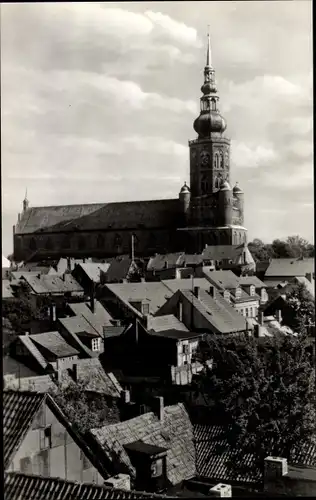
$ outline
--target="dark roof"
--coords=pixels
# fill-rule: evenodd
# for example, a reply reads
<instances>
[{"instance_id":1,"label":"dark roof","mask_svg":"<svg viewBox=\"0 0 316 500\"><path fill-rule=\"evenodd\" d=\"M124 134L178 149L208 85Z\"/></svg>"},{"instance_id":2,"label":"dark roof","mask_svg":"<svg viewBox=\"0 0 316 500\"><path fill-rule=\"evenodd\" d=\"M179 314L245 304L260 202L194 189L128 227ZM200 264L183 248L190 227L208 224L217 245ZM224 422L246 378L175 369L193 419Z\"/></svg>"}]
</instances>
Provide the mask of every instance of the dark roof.
<instances>
[{"instance_id":1,"label":"dark roof","mask_svg":"<svg viewBox=\"0 0 316 500\"><path fill-rule=\"evenodd\" d=\"M169 449L167 448L154 445L148 444L140 440L139 440L128 444L124 445L124 448L130 451L134 451L142 453L148 455L154 455L165 452Z\"/></svg>"},{"instance_id":2,"label":"dark roof","mask_svg":"<svg viewBox=\"0 0 316 500\"><path fill-rule=\"evenodd\" d=\"M4 447L4 467L7 468L9 466L15 452L25 436L31 423L44 401L45 394L9 391L3 391L3 425Z\"/></svg>"},{"instance_id":3,"label":"dark roof","mask_svg":"<svg viewBox=\"0 0 316 500\"><path fill-rule=\"evenodd\" d=\"M81 315L71 317L63 318L59 318L59 321L68 332L72 335L82 334L86 334L92 337L98 337L101 335L97 329L87 320Z\"/></svg>"},{"instance_id":4,"label":"dark roof","mask_svg":"<svg viewBox=\"0 0 316 500\"><path fill-rule=\"evenodd\" d=\"M115 489L110 487L93 484L70 481L63 479L30 475L13 472L6 472L4 478L4 495L6 500L88 500L127 499L150 498L173 498L151 493Z\"/></svg>"},{"instance_id":5,"label":"dark roof","mask_svg":"<svg viewBox=\"0 0 316 500\"><path fill-rule=\"evenodd\" d=\"M95 300L94 303L94 310L92 313L90 302L85 302L71 303L67 305L73 313L77 316L83 316L95 330L97 330L99 334L102 334L103 326L111 326L112 317L104 307L99 301Z\"/></svg>"},{"instance_id":6,"label":"dark roof","mask_svg":"<svg viewBox=\"0 0 316 500\"><path fill-rule=\"evenodd\" d=\"M224 259L233 260L242 255L244 250L244 245L218 245L216 246L208 246L203 250L202 254L203 260L222 260Z\"/></svg>"},{"instance_id":7,"label":"dark roof","mask_svg":"<svg viewBox=\"0 0 316 500\"><path fill-rule=\"evenodd\" d=\"M83 271L89 278L92 281L96 283L100 283L101 272L107 272L111 264L107 263L98 263L92 262L84 263L82 262L78 264L77 263L76 267L80 267Z\"/></svg>"},{"instance_id":8,"label":"dark roof","mask_svg":"<svg viewBox=\"0 0 316 500\"><path fill-rule=\"evenodd\" d=\"M191 291L180 291L198 310L208 321L212 327L216 329L218 333L226 334L246 330L246 319L241 315L222 297L220 293L217 293L214 300L209 293L201 289L198 300Z\"/></svg>"},{"instance_id":9,"label":"dark roof","mask_svg":"<svg viewBox=\"0 0 316 500\"><path fill-rule=\"evenodd\" d=\"M293 277L304 276L308 273L314 273L315 267L315 262L314 258L295 259L291 258L283 258L281 259L272 259L267 270L266 269L265 277L270 278L275 276L276 277L280 276L285 277Z\"/></svg>"},{"instance_id":10,"label":"dark roof","mask_svg":"<svg viewBox=\"0 0 316 500\"><path fill-rule=\"evenodd\" d=\"M129 272L133 263L132 259L128 258L122 259L117 259L113 260L110 264L108 269L106 273L106 277L105 278L107 283L115 282L119 283L120 282L128 277Z\"/></svg>"},{"instance_id":11,"label":"dark roof","mask_svg":"<svg viewBox=\"0 0 316 500\"><path fill-rule=\"evenodd\" d=\"M180 210L179 199L169 199L167 200L155 200L78 205L39 207L34 207L23 212L21 219L16 225L16 234L21 234L48 231L62 231L107 229L117 230L122 229L143 227L148 228L171 227L175 227L178 222Z\"/></svg>"},{"instance_id":12,"label":"dark roof","mask_svg":"<svg viewBox=\"0 0 316 500\"><path fill-rule=\"evenodd\" d=\"M79 354L79 351L67 343L57 330L52 332L48 332L29 335L29 338L36 344L43 347L49 351L58 358L62 358L77 355Z\"/></svg>"},{"instance_id":13,"label":"dark roof","mask_svg":"<svg viewBox=\"0 0 316 500\"><path fill-rule=\"evenodd\" d=\"M18 338L18 342L21 342L35 361L38 363L39 367L40 367L45 370L48 364L47 360L44 357L37 347L31 339L29 335L20 335Z\"/></svg>"},{"instance_id":14,"label":"dark roof","mask_svg":"<svg viewBox=\"0 0 316 500\"><path fill-rule=\"evenodd\" d=\"M194 436L196 451L197 474L213 481L223 482L228 483L235 480L250 483L262 481L262 474L259 468L253 471L249 471L234 477L228 466L228 462L232 457L232 450L227 440L227 428L217 425L194 425ZM316 466L316 444L307 444L292 452L291 458L288 462L292 465L297 465ZM254 462L254 457L250 454L245 456L242 465L252 465Z\"/></svg>"},{"instance_id":15,"label":"dark roof","mask_svg":"<svg viewBox=\"0 0 316 500\"><path fill-rule=\"evenodd\" d=\"M149 330L149 333L155 336L170 338L180 340L185 340L199 337L204 334L188 331L179 330L173 329L168 329L170 330L165 330L156 332L153 330Z\"/></svg>"},{"instance_id":16,"label":"dark roof","mask_svg":"<svg viewBox=\"0 0 316 500\"><path fill-rule=\"evenodd\" d=\"M167 456L168 465L167 476L172 485L180 484L183 480L192 478L195 474L195 453L193 441L193 434L192 425L188 414L185 409L183 404L164 407L164 418L161 422L154 413L150 412L120 423L90 430L92 435L102 447L106 455L110 460L114 449L116 456L120 458L117 464L117 468L128 469L128 474L135 478L135 470L124 448L125 445L141 440L145 443L148 444L168 449Z\"/></svg>"}]
</instances>

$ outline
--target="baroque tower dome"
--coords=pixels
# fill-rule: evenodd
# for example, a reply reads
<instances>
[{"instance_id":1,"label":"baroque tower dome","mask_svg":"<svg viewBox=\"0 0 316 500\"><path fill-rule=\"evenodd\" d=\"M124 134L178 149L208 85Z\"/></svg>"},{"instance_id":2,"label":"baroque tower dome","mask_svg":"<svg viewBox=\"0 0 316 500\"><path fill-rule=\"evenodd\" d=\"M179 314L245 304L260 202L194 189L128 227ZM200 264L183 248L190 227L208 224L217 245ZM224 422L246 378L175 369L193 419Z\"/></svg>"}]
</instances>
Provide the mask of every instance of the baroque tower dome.
<instances>
[{"instance_id":1,"label":"baroque tower dome","mask_svg":"<svg viewBox=\"0 0 316 500\"><path fill-rule=\"evenodd\" d=\"M210 138L212 134L222 134L226 128L226 123L223 117L219 114L218 103L219 98L217 94L217 90L215 78L215 69L212 67L211 58L210 37L208 33L207 56L204 71L204 83L201 88L203 95L200 99L200 115L194 122L193 126L200 139Z\"/></svg>"}]
</instances>

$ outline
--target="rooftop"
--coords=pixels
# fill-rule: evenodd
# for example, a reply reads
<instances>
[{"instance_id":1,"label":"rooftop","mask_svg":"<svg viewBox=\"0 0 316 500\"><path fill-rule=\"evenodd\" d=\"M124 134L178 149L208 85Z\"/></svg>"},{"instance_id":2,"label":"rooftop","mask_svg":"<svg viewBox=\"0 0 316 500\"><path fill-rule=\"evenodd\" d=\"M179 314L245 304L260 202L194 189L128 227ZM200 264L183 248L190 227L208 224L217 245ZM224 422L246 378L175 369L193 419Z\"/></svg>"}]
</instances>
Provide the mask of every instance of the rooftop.
<instances>
[{"instance_id":1,"label":"rooftop","mask_svg":"<svg viewBox=\"0 0 316 500\"><path fill-rule=\"evenodd\" d=\"M306 258L302 259L298 258L283 258L281 259L272 259L267 269L265 274L265 278L278 277L294 277L303 276L305 277L307 273L314 273L315 269L315 262L314 258Z\"/></svg>"},{"instance_id":2,"label":"rooftop","mask_svg":"<svg viewBox=\"0 0 316 500\"><path fill-rule=\"evenodd\" d=\"M172 485L178 484L185 479L189 479L195 475L195 456L192 427L189 417L182 403L177 405L164 407L164 418L161 422L155 414L151 412L120 423L103 427L98 429L92 429L91 433L100 444L110 459L114 450L119 459L120 463L117 464L117 473L123 468L128 470L131 476L135 478L135 470L130 461L129 457L124 448L124 446L140 440L146 444L168 449L167 454L168 466L167 475Z\"/></svg>"},{"instance_id":3,"label":"rooftop","mask_svg":"<svg viewBox=\"0 0 316 500\"><path fill-rule=\"evenodd\" d=\"M153 257L151 257L148 263L147 268L148 271L159 271L168 268L175 268L179 266L183 260L183 252L179 252L160 255L162 254L158 254Z\"/></svg>"},{"instance_id":4,"label":"rooftop","mask_svg":"<svg viewBox=\"0 0 316 500\"><path fill-rule=\"evenodd\" d=\"M9 391L4 391L3 396L3 425L4 447L4 467L7 468L9 466L15 452L25 436L34 418L44 401L45 394Z\"/></svg>"},{"instance_id":5,"label":"rooftop","mask_svg":"<svg viewBox=\"0 0 316 500\"><path fill-rule=\"evenodd\" d=\"M48 332L29 335L29 338L36 344L45 348L51 353L58 358L62 358L76 355L80 354L78 350L68 344L58 331L51 331L53 332Z\"/></svg>"},{"instance_id":6,"label":"rooftop","mask_svg":"<svg viewBox=\"0 0 316 500\"><path fill-rule=\"evenodd\" d=\"M176 330L184 332L187 332L188 330L184 324L175 316L171 314L167 315L150 317L149 324L150 328L149 329L150 331L154 331L155 333L164 332L167 330Z\"/></svg>"},{"instance_id":7,"label":"rooftop","mask_svg":"<svg viewBox=\"0 0 316 500\"><path fill-rule=\"evenodd\" d=\"M134 301L144 300L148 300L149 304L149 310L150 314L154 314L166 301L172 294L172 291L162 282L142 282L138 283L109 284L105 286L120 299L124 303L130 306L130 303Z\"/></svg>"},{"instance_id":8,"label":"rooftop","mask_svg":"<svg viewBox=\"0 0 316 500\"><path fill-rule=\"evenodd\" d=\"M90 262L86 263L80 263L76 265L81 268L84 272L90 279L92 281L95 283L100 283L101 272L107 272L110 266L110 263L101 263Z\"/></svg>"},{"instance_id":9,"label":"rooftop","mask_svg":"<svg viewBox=\"0 0 316 500\"><path fill-rule=\"evenodd\" d=\"M91 323L82 316L78 314L78 316L69 317L65 318L59 318L60 322L67 331L71 334L86 334L92 337L97 337L101 335L99 332L99 328L95 328Z\"/></svg>"},{"instance_id":10,"label":"rooftop","mask_svg":"<svg viewBox=\"0 0 316 500\"><path fill-rule=\"evenodd\" d=\"M130 451L133 451L145 454L150 456L166 452L168 448L164 448L159 446L148 444L140 440L124 445L124 448Z\"/></svg>"},{"instance_id":11,"label":"rooftop","mask_svg":"<svg viewBox=\"0 0 316 500\"><path fill-rule=\"evenodd\" d=\"M23 278L28 284L32 290L36 294L59 293L75 292L79 293L83 293L83 289L73 277L69 274L64 274L63 276L55 275L28 275L24 274Z\"/></svg>"},{"instance_id":12,"label":"rooftop","mask_svg":"<svg viewBox=\"0 0 316 500\"><path fill-rule=\"evenodd\" d=\"M100 335L102 334L103 326L108 326L112 325L112 317L99 301L95 300L94 303L94 311L91 310L91 304L88 302L73 303L69 303L68 306L73 313L77 316L82 316L98 331Z\"/></svg>"},{"instance_id":13,"label":"rooftop","mask_svg":"<svg viewBox=\"0 0 316 500\"><path fill-rule=\"evenodd\" d=\"M210 287L209 281L205 278L186 278L184 279L176 279L162 280L161 282L169 289L174 293L178 290L192 290L195 286L199 286L201 288L208 290Z\"/></svg>"},{"instance_id":14,"label":"rooftop","mask_svg":"<svg viewBox=\"0 0 316 500\"><path fill-rule=\"evenodd\" d=\"M247 259L250 263L254 262L250 253L247 247L243 245L228 245L208 246L203 250L202 254L203 260L215 260L219 261L224 260L232 260L235 264L239 263L240 257L246 252Z\"/></svg>"},{"instance_id":15,"label":"rooftop","mask_svg":"<svg viewBox=\"0 0 316 500\"><path fill-rule=\"evenodd\" d=\"M44 477L11 472L6 472L4 478L4 495L6 500L77 500L117 500L151 498L173 498L158 494L115 489L105 486L93 484L70 481L58 478Z\"/></svg>"},{"instance_id":16,"label":"rooftop","mask_svg":"<svg viewBox=\"0 0 316 500\"><path fill-rule=\"evenodd\" d=\"M117 258L112 261L107 271L105 279L109 283L118 283L127 278L133 263L132 259L128 258Z\"/></svg>"},{"instance_id":17,"label":"rooftop","mask_svg":"<svg viewBox=\"0 0 316 500\"><path fill-rule=\"evenodd\" d=\"M203 273L217 288L222 289L236 289L239 285L239 278L230 270L217 270L211 271L203 267Z\"/></svg>"}]
</instances>

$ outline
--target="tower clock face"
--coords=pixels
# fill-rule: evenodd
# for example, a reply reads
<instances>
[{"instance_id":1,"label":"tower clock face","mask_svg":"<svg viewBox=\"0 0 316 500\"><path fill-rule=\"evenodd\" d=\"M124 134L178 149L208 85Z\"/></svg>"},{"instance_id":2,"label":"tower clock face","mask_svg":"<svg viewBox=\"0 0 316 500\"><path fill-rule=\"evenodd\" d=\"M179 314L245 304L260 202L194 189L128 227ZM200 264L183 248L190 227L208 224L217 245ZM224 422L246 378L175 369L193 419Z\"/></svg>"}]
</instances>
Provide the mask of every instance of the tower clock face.
<instances>
[{"instance_id":1,"label":"tower clock face","mask_svg":"<svg viewBox=\"0 0 316 500\"><path fill-rule=\"evenodd\" d=\"M208 152L203 150L200 155L201 164L204 166L205 166L209 165L210 161L210 156Z\"/></svg>"}]
</instances>

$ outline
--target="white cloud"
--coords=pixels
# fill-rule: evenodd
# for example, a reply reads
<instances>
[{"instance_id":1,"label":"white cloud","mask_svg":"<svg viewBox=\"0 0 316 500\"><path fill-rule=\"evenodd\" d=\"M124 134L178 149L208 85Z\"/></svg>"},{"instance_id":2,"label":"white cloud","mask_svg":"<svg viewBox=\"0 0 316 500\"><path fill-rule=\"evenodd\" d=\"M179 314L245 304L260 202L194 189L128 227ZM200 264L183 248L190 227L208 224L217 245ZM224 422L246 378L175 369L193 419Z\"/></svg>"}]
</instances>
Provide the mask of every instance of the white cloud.
<instances>
[{"instance_id":1,"label":"white cloud","mask_svg":"<svg viewBox=\"0 0 316 500\"><path fill-rule=\"evenodd\" d=\"M177 41L183 42L187 44L194 44L199 47L202 45L198 38L196 29L195 29L173 19L171 17L160 12L146 11L145 14L155 25L156 27L160 27L164 33L166 33Z\"/></svg>"},{"instance_id":2,"label":"white cloud","mask_svg":"<svg viewBox=\"0 0 316 500\"><path fill-rule=\"evenodd\" d=\"M233 140L232 143L232 149L231 154L233 167L242 168L252 168L263 167L271 162L275 161L277 157L276 153L271 147L267 147L260 145L247 145L247 144L238 142Z\"/></svg>"},{"instance_id":3,"label":"white cloud","mask_svg":"<svg viewBox=\"0 0 316 500\"><path fill-rule=\"evenodd\" d=\"M289 150L293 152L298 156L307 157L311 156L313 152L313 145L311 141L302 140L298 140L294 142L292 142L289 146Z\"/></svg>"}]
</instances>

